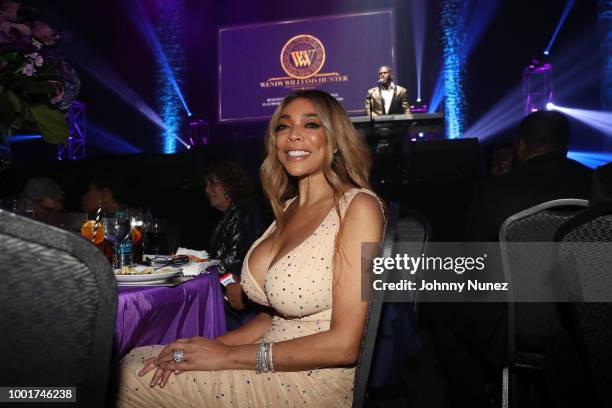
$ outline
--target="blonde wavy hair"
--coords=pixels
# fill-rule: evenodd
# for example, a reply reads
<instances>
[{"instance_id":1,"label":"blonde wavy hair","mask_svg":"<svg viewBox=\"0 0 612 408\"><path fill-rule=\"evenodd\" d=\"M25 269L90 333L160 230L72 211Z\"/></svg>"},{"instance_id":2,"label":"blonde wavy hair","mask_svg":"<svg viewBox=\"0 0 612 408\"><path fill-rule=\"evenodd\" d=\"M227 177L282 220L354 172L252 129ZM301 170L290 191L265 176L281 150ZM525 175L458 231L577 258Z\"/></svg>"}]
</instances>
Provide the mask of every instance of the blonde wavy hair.
<instances>
[{"instance_id":1,"label":"blonde wavy hair","mask_svg":"<svg viewBox=\"0 0 612 408\"><path fill-rule=\"evenodd\" d=\"M263 188L271 203L277 225L277 233L285 224L284 207L287 200L298 195L298 180L287 173L277 156L276 143L277 136L276 131L280 117L288 104L297 99L303 98L310 101L313 105L323 128L327 141L327 154L323 172L326 179L334 191L334 206L341 220L340 225L342 231L342 222L339 206L340 199L347 190L354 187L359 188L370 188L368 178L371 162L368 146L357 133L340 103L328 93L317 90L299 90L288 94L274 113L269 123L265 139L267 155L260 169L260 175ZM336 243L338 248L338 239Z\"/></svg>"}]
</instances>

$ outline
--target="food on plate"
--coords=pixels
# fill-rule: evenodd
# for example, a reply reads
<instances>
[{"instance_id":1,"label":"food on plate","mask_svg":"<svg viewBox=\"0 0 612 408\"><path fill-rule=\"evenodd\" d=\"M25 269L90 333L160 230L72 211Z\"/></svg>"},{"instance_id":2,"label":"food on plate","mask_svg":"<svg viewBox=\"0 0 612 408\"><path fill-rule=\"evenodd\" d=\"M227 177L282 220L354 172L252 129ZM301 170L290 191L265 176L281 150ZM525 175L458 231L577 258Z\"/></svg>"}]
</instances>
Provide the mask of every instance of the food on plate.
<instances>
[{"instance_id":1,"label":"food on plate","mask_svg":"<svg viewBox=\"0 0 612 408\"><path fill-rule=\"evenodd\" d=\"M167 268L155 269L152 267L138 267L136 268L132 266L124 266L119 270L115 270L115 275L141 275L150 274L157 273L155 274L173 272L173 268Z\"/></svg>"},{"instance_id":2,"label":"food on plate","mask_svg":"<svg viewBox=\"0 0 612 408\"><path fill-rule=\"evenodd\" d=\"M154 272L154 268L150 267L148 267L141 269L137 269L132 266L124 266L119 270L115 271L115 274L120 275L138 275L151 274Z\"/></svg>"}]
</instances>

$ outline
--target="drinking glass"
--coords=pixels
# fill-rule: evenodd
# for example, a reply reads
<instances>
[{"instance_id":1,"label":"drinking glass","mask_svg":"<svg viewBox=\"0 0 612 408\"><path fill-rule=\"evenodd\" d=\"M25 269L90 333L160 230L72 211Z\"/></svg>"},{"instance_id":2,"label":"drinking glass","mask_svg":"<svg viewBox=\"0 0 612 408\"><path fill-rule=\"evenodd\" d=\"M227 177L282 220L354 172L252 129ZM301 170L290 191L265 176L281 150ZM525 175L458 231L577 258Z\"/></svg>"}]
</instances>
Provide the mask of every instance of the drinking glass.
<instances>
[{"instance_id":1,"label":"drinking glass","mask_svg":"<svg viewBox=\"0 0 612 408\"><path fill-rule=\"evenodd\" d=\"M128 238L131 232L130 218L116 218L104 218L103 223L105 238L111 243L113 250L113 254L112 265L114 269L119 269L125 265L119 253L119 246L122 241ZM131 262L129 262L130 266Z\"/></svg>"},{"instance_id":2,"label":"drinking glass","mask_svg":"<svg viewBox=\"0 0 612 408\"><path fill-rule=\"evenodd\" d=\"M144 212L140 209L137 209L130 211L131 230L132 238L133 258L133 262L138 263L142 262L143 258L144 250L144 245L145 221Z\"/></svg>"},{"instance_id":3,"label":"drinking glass","mask_svg":"<svg viewBox=\"0 0 612 408\"><path fill-rule=\"evenodd\" d=\"M158 219L152 219L147 230L146 235L147 239L146 240L147 247L146 249L147 253L157 256L165 249L166 245L166 234L165 227L162 221Z\"/></svg>"}]
</instances>

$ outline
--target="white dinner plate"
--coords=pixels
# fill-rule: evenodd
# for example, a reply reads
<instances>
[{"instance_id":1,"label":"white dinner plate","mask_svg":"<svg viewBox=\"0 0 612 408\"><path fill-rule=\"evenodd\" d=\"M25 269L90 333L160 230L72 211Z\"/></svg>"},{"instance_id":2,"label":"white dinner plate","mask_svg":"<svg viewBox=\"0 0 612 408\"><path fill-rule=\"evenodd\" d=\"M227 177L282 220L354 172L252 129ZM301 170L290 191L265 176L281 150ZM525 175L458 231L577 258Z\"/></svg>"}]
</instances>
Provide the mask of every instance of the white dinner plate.
<instances>
[{"instance_id":1,"label":"white dinner plate","mask_svg":"<svg viewBox=\"0 0 612 408\"><path fill-rule=\"evenodd\" d=\"M150 274L141 274L125 275L115 274L117 282L145 282L149 283L166 281L177 276L182 272L182 268L174 267L164 267L159 270L163 272L156 271ZM138 266L134 268L137 271L141 271L147 267Z\"/></svg>"}]
</instances>

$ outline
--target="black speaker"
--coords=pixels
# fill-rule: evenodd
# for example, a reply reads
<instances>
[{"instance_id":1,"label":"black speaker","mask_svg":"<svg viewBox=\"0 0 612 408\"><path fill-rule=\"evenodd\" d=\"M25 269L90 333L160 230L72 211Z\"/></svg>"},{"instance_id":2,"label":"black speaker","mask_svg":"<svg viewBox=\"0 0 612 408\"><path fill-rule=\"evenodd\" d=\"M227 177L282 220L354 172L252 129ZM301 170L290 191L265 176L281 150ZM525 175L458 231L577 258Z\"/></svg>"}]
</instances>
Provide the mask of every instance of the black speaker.
<instances>
[{"instance_id":1,"label":"black speaker","mask_svg":"<svg viewBox=\"0 0 612 408\"><path fill-rule=\"evenodd\" d=\"M453 139L422 141L411 142L409 148L408 173L411 177L418 178L441 178L474 177L478 176L480 168L480 147L478 138L461 138L457 139Z\"/></svg>"}]
</instances>

